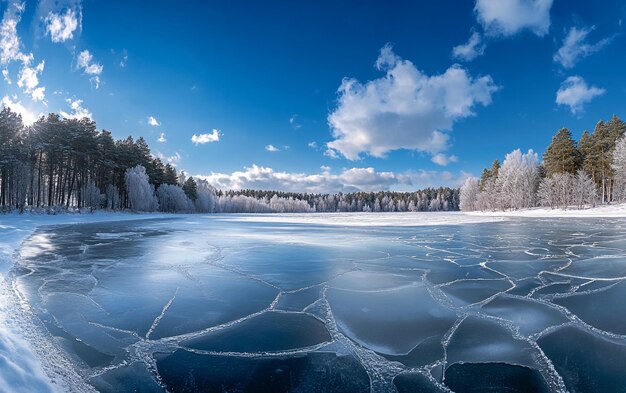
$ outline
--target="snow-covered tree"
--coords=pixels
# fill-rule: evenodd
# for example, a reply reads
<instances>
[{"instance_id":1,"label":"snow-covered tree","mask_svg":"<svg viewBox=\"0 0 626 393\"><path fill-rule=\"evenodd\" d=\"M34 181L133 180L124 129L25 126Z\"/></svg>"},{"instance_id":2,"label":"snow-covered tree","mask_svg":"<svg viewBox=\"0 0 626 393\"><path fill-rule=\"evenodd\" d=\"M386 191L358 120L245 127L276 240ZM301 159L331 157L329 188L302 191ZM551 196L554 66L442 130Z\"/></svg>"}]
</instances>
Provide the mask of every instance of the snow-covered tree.
<instances>
[{"instance_id":1,"label":"snow-covered tree","mask_svg":"<svg viewBox=\"0 0 626 393\"><path fill-rule=\"evenodd\" d=\"M215 211L216 197L216 193L214 188L207 181L202 179L196 180L197 190L197 198L194 203L196 211L202 213L211 213Z\"/></svg>"},{"instance_id":2,"label":"snow-covered tree","mask_svg":"<svg viewBox=\"0 0 626 393\"><path fill-rule=\"evenodd\" d=\"M580 209L587 205L593 206L595 204L597 197L597 189L594 181L584 170L580 169L572 180L572 192L571 192L574 204Z\"/></svg>"},{"instance_id":3,"label":"snow-covered tree","mask_svg":"<svg viewBox=\"0 0 626 393\"><path fill-rule=\"evenodd\" d=\"M472 211L477 210L478 204L478 196L480 192L480 186L479 179L474 177L470 177L466 179L466 180L460 190L460 209L463 211Z\"/></svg>"},{"instance_id":4,"label":"snow-covered tree","mask_svg":"<svg viewBox=\"0 0 626 393\"><path fill-rule=\"evenodd\" d=\"M165 184L161 184L157 190L157 197L160 210L166 212L188 212L193 211L193 205L181 187L177 185Z\"/></svg>"},{"instance_id":5,"label":"snow-covered tree","mask_svg":"<svg viewBox=\"0 0 626 393\"><path fill-rule=\"evenodd\" d=\"M144 167L140 165L135 166L135 167L127 169L125 175L125 181L129 204L131 209L137 211L153 211L158 210L158 202L154 193L154 187L149 182L148 176Z\"/></svg>"},{"instance_id":6,"label":"snow-covered tree","mask_svg":"<svg viewBox=\"0 0 626 393\"><path fill-rule=\"evenodd\" d=\"M92 211L101 207L102 202L106 197L100 193L100 189L92 182L89 182L85 189L84 196L85 207L89 207L91 212Z\"/></svg>"},{"instance_id":7,"label":"snow-covered tree","mask_svg":"<svg viewBox=\"0 0 626 393\"><path fill-rule=\"evenodd\" d=\"M615 186L615 195L617 200L622 201L626 201L626 135L619 138L615 146L612 158L612 167L614 175Z\"/></svg>"},{"instance_id":8,"label":"snow-covered tree","mask_svg":"<svg viewBox=\"0 0 626 393\"><path fill-rule=\"evenodd\" d=\"M532 207L535 203L536 193L539 181L539 162L538 155L531 149L524 155L518 148L512 152L506 155L505 159L499 171L496 183L499 193L500 208L505 209L516 209Z\"/></svg>"}]
</instances>

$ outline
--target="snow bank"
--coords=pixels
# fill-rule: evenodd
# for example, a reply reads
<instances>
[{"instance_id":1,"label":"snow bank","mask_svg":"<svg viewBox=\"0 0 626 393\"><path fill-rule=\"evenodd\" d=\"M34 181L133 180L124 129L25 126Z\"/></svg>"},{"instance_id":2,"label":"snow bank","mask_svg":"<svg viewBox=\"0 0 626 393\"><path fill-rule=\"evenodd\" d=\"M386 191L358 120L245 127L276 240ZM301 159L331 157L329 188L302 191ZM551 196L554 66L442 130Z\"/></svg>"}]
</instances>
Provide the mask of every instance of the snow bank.
<instances>
[{"instance_id":1,"label":"snow bank","mask_svg":"<svg viewBox=\"0 0 626 393\"><path fill-rule=\"evenodd\" d=\"M93 214L62 214L56 215L20 214L0 214L0 392L28 393L35 392L41 393L54 392L92 392L96 391L77 374L63 354L55 348L43 331L37 326L29 312L21 304L6 278L7 273L13 264L12 260L14 253L19 246L38 226L71 223L138 219L171 216L160 214L140 214L97 212Z\"/></svg>"},{"instance_id":2,"label":"snow bank","mask_svg":"<svg viewBox=\"0 0 626 393\"><path fill-rule=\"evenodd\" d=\"M214 219L224 221L281 223L322 225L371 227L384 226L407 227L416 226L449 225L502 221L504 218L493 216L484 216L470 215L459 212L402 212L400 213L301 213L279 214L274 213L266 214L230 214L216 215Z\"/></svg>"},{"instance_id":3,"label":"snow bank","mask_svg":"<svg viewBox=\"0 0 626 393\"><path fill-rule=\"evenodd\" d=\"M489 217L500 218L517 217L540 218L618 218L626 218L626 204L617 204L613 205L604 205L593 208L583 209L560 209L538 208L524 209L511 211L479 212L472 212L462 213L471 216L484 218Z\"/></svg>"}]
</instances>

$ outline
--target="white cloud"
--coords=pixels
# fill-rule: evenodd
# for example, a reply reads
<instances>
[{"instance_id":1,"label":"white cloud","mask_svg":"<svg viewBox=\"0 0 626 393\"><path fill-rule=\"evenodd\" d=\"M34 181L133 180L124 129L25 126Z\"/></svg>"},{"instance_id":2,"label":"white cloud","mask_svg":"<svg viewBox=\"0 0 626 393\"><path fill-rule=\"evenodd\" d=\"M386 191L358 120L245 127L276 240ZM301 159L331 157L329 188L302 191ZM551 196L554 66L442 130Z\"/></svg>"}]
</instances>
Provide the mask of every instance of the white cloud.
<instances>
[{"instance_id":1,"label":"white cloud","mask_svg":"<svg viewBox=\"0 0 626 393\"><path fill-rule=\"evenodd\" d=\"M440 153L435 155L431 158L432 162L438 165L442 166L446 166L450 163L454 163L458 161L458 157L454 155L449 155L449 156L442 153Z\"/></svg>"},{"instance_id":2,"label":"white cloud","mask_svg":"<svg viewBox=\"0 0 626 393\"><path fill-rule=\"evenodd\" d=\"M204 144L214 142L218 142L220 138L220 131L216 129L213 129L212 133L193 135L191 139L193 143L197 145L202 144Z\"/></svg>"},{"instance_id":3,"label":"white cloud","mask_svg":"<svg viewBox=\"0 0 626 393\"><path fill-rule=\"evenodd\" d=\"M88 50L83 50L85 51L80 52L77 59L77 68L82 69L85 74L90 76L90 81L94 84L96 89L98 89L100 85L100 76L103 70L103 66L100 64L94 61L93 56Z\"/></svg>"},{"instance_id":4,"label":"white cloud","mask_svg":"<svg viewBox=\"0 0 626 393\"><path fill-rule=\"evenodd\" d=\"M22 12L24 11L25 5L16 1L10 2L5 10L2 21L0 24L0 62L2 65L6 65L14 61L20 61L25 62L29 56L21 52L21 47L19 37L17 33L17 25L20 21Z\"/></svg>"},{"instance_id":5,"label":"white cloud","mask_svg":"<svg viewBox=\"0 0 626 393\"><path fill-rule=\"evenodd\" d=\"M160 160L170 164L173 166L177 166L180 162L182 158L180 154L176 151L175 154L171 156L166 156L162 153L157 151L156 158L157 156Z\"/></svg>"},{"instance_id":6,"label":"white cloud","mask_svg":"<svg viewBox=\"0 0 626 393\"><path fill-rule=\"evenodd\" d=\"M302 126L298 121L299 114L294 114L289 118L289 122L294 129L300 129Z\"/></svg>"},{"instance_id":7,"label":"white cloud","mask_svg":"<svg viewBox=\"0 0 626 393\"><path fill-rule=\"evenodd\" d=\"M87 118L92 119L92 113L87 109L83 107L83 101L79 99L73 99L67 98L66 101L69 105L72 111L73 112L66 112L61 110L59 113L66 119L78 119Z\"/></svg>"},{"instance_id":8,"label":"white cloud","mask_svg":"<svg viewBox=\"0 0 626 393\"><path fill-rule=\"evenodd\" d=\"M10 97L5 95L0 102L3 107L9 107L12 111L21 115L23 123L26 125L30 125L37 121L39 117L43 115L43 114L38 115L25 106L18 100L16 96Z\"/></svg>"},{"instance_id":9,"label":"white cloud","mask_svg":"<svg viewBox=\"0 0 626 393\"><path fill-rule=\"evenodd\" d=\"M558 50L553 57L554 61L561 64L565 68L571 68L580 60L597 52L607 45L612 40L608 38L603 39L594 44L590 44L586 42L587 37L594 27L588 28L580 28L572 27L564 39L563 44Z\"/></svg>"},{"instance_id":10,"label":"white cloud","mask_svg":"<svg viewBox=\"0 0 626 393\"><path fill-rule=\"evenodd\" d=\"M313 141L308 143L308 147L313 148L314 148L314 149L318 147L317 142Z\"/></svg>"},{"instance_id":11,"label":"white cloud","mask_svg":"<svg viewBox=\"0 0 626 393\"><path fill-rule=\"evenodd\" d=\"M30 94L32 99L35 101L43 101L45 97L45 87L39 86L39 82L38 75L42 73L45 65L45 61L41 61L37 66L33 67L26 63L23 66L20 72L19 77L17 84L19 87L23 89L26 94Z\"/></svg>"},{"instance_id":12,"label":"white cloud","mask_svg":"<svg viewBox=\"0 0 626 393\"><path fill-rule=\"evenodd\" d=\"M175 166L180 162L182 157L181 156L178 152L175 152L175 154L166 158L167 162Z\"/></svg>"},{"instance_id":13,"label":"white cloud","mask_svg":"<svg viewBox=\"0 0 626 393\"><path fill-rule=\"evenodd\" d=\"M158 142L162 143L166 142L166 140L165 133L160 133L160 135L158 139Z\"/></svg>"},{"instance_id":14,"label":"white cloud","mask_svg":"<svg viewBox=\"0 0 626 393\"><path fill-rule=\"evenodd\" d=\"M41 61L37 66L31 67L34 57L32 53L22 53L20 40L17 31L17 24L21 21L21 16L25 9L25 3L21 3L14 1L10 2L4 13L0 27L0 64L6 67L11 63L17 61L22 63L19 74L18 86L35 101L44 101L45 97L45 87L39 86L39 75L43 70L45 62ZM7 83L11 83L11 79L7 67L3 71L3 77Z\"/></svg>"},{"instance_id":15,"label":"white cloud","mask_svg":"<svg viewBox=\"0 0 626 393\"><path fill-rule=\"evenodd\" d=\"M327 144L328 150L325 155L333 156L338 153L351 160L359 159L362 152L377 157L384 157L389 150L408 149L427 152L435 154L448 148L448 133L456 120L475 115L473 108L479 104L486 106L492 102L492 93L498 90L491 77L487 76L473 78L462 66L454 65L440 75L429 76L418 70L412 62L402 59L394 54L390 46L386 46L381 49L376 65L377 69L387 72L385 76L363 84L355 79L345 78L338 90L338 106L327 118L335 139Z\"/></svg>"},{"instance_id":16,"label":"white cloud","mask_svg":"<svg viewBox=\"0 0 626 393\"><path fill-rule=\"evenodd\" d=\"M552 6L553 0L477 0L475 7L478 21L489 35L499 35L508 36L513 35L523 30L528 29L539 36L543 36L547 34L551 23L550 18L550 10Z\"/></svg>"},{"instance_id":17,"label":"white cloud","mask_svg":"<svg viewBox=\"0 0 626 393\"><path fill-rule=\"evenodd\" d=\"M281 172L275 171L271 168L252 165L252 167L246 167L243 171L239 171L229 174L215 173L205 176L197 176L206 180L219 189L235 189L252 188L257 189L323 193L330 192L368 190L384 190L399 182L395 175L390 172L377 172L372 168L357 168L347 169L336 175L330 173L329 168L325 168L321 174L312 174Z\"/></svg>"},{"instance_id":18,"label":"white cloud","mask_svg":"<svg viewBox=\"0 0 626 393\"><path fill-rule=\"evenodd\" d=\"M482 41L481 35L477 32L473 32L469 39L467 43L457 46L453 48L453 57L461 60L470 61L474 59L479 56L483 55L485 50L486 46Z\"/></svg>"},{"instance_id":19,"label":"white cloud","mask_svg":"<svg viewBox=\"0 0 626 393\"><path fill-rule=\"evenodd\" d=\"M65 14L50 12L44 21L46 28L46 34L49 34L52 41L56 43L72 40L74 32L79 28L81 15L76 13L73 9L67 9Z\"/></svg>"},{"instance_id":20,"label":"white cloud","mask_svg":"<svg viewBox=\"0 0 626 393\"><path fill-rule=\"evenodd\" d=\"M561 85L556 94L556 103L559 105L564 105L568 106L572 114L576 114L582 112L584 109L584 105L592 101L595 97L603 95L607 90L593 86L589 86L583 78L579 76L570 76Z\"/></svg>"},{"instance_id":21,"label":"white cloud","mask_svg":"<svg viewBox=\"0 0 626 393\"><path fill-rule=\"evenodd\" d=\"M198 175L193 177L205 179L216 188L224 190L231 189L255 189L318 193L350 192L359 191L376 191L393 189L402 190L412 190L437 185L447 184L455 186L460 185L467 175L462 172L458 177L449 172L431 171L409 171L401 173L387 172L378 172L372 167L343 169L340 173L333 174L330 167L321 166L321 173L312 174L275 171L273 168L253 165L249 167L245 167L243 171L237 171L229 174L221 173L212 173L208 175Z\"/></svg>"},{"instance_id":22,"label":"white cloud","mask_svg":"<svg viewBox=\"0 0 626 393\"><path fill-rule=\"evenodd\" d=\"M265 146L265 150L271 152L276 152L280 151L280 149L276 147L271 144L269 144Z\"/></svg>"},{"instance_id":23,"label":"white cloud","mask_svg":"<svg viewBox=\"0 0 626 393\"><path fill-rule=\"evenodd\" d=\"M147 119L149 125L156 127L156 126L160 126L160 124L157 119L153 116L149 116Z\"/></svg>"}]
</instances>

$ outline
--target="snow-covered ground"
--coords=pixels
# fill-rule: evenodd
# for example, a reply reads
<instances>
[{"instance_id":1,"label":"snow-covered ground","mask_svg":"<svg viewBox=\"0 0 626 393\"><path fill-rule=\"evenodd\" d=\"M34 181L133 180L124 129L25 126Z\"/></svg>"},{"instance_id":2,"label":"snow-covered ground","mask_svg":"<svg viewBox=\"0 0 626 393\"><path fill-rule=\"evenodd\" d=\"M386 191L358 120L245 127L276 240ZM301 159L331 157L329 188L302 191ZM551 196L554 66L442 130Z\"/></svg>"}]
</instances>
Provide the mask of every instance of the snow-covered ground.
<instances>
[{"instance_id":1,"label":"snow-covered ground","mask_svg":"<svg viewBox=\"0 0 626 393\"><path fill-rule=\"evenodd\" d=\"M261 222L326 225L339 226L352 226L361 227L374 226L378 227L385 226L407 227L416 226L449 225L502 221L503 217L471 215L459 212L404 212L402 213L302 213L280 214L224 214L215 216L217 220L248 222Z\"/></svg>"},{"instance_id":2,"label":"snow-covered ground","mask_svg":"<svg viewBox=\"0 0 626 393\"><path fill-rule=\"evenodd\" d=\"M588 217L607 218L612 217L617 218L622 217L626 217L626 203L620 204L605 205L584 209L562 209L534 208L510 211L502 212L503 211L487 212L476 212L462 213L469 216L485 218L488 217L517 217L540 218L583 218Z\"/></svg>"}]
</instances>

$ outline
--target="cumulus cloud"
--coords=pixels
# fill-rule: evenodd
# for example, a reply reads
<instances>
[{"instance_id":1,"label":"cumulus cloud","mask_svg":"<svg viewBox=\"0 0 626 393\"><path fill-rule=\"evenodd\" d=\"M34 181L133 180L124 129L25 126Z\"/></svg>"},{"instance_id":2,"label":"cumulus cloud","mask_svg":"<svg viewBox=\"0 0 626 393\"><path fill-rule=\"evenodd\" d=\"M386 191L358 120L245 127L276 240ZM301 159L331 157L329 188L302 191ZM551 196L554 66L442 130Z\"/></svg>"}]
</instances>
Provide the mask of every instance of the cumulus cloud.
<instances>
[{"instance_id":1,"label":"cumulus cloud","mask_svg":"<svg viewBox=\"0 0 626 393\"><path fill-rule=\"evenodd\" d=\"M37 121L39 117L43 115L42 113L38 115L25 106L18 100L17 96L10 97L5 95L0 101L1 106L9 108L13 111L21 115L23 123L26 125L30 125Z\"/></svg>"},{"instance_id":2,"label":"cumulus cloud","mask_svg":"<svg viewBox=\"0 0 626 393\"><path fill-rule=\"evenodd\" d=\"M224 190L231 189L255 189L318 193L350 192L361 191L375 191L395 189L400 190L412 190L437 185L446 184L454 186L460 185L468 175L462 171L460 175L455 175L450 172L430 171L409 171L401 173L387 172L380 172L371 167L343 169L341 172L333 174L329 166L322 166L320 173L311 174L276 171L268 167L253 165L249 167L245 167L243 171L237 171L230 173L212 173L208 175L197 175L193 177L205 179L216 188Z\"/></svg>"},{"instance_id":3,"label":"cumulus cloud","mask_svg":"<svg viewBox=\"0 0 626 393\"><path fill-rule=\"evenodd\" d=\"M149 125L156 127L156 126L160 126L160 124L157 119L153 116L149 116L147 119Z\"/></svg>"},{"instance_id":4,"label":"cumulus cloud","mask_svg":"<svg viewBox=\"0 0 626 393\"><path fill-rule=\"evenodd\" d=\"M20 40L17 31L17 25L21 20L21 16L25 9L25 3L13 1L9 3L4 13L0 27L0 64L5 67L3 71L3 77L7 83L11 83L11 79L7 67L10 63L17 61L21 63L18 80L18 86L23 89L24 93L29 94L34 101L44 101L45 97L45 87L39 86L39 75L43 70L45 62L43 61L33 67L32 64L34 57L32 53L26 53L22 52Z\"/></svg>"},{"instance_id":5,"label":"cumulus cloud","mask_svg":"<svg viewBox=\"0 0 626 393\"><path fill-rule=\"evenodd\" d=\"M177 166L180 162L182 158L180 154L177 152L173 153L175 154L170 156L166 156L162 153L157 151L156 158L157 156L160 160L170 164L173 166Z\"/></svg>"},{"instance_id":6,"label":"cumulus cloud","mask_svg":"<svg viewBox=\"0 0 626 393\"><path fill-rule=\"evenodd\" d=\"M31 95L32 101L43 101L45 97L45 87L39 85L39 80L38 75L42 73L45 65L45 61L41 61L37 66L33 67L30 66L30 62L24 64L20 71L19 78L17 83L19 87L23 89L25 93Z\"/></svg>"},{"instance_id":7,"label":"cumulus cloud","mask_svg":"<svg viewBox=\"0 0 626 393\"><path fill-rule=\"evenodd\" d=\"M214 142L218 142L220 138L220 131L216 129L213 129L212 133L200 134L196 135L196 134L193 135L191 139L193 143L197 145L202 144L210 143Z\"/></svg>"},{"instance_id":8,"label":"cumulus cloud","mask_svg":"<svg viewBox=\"0 0 626 393\"><path fill-rule=\"evenodd\" d=\"M49 12L44 21L46 30L46 34L50 35L51 41L57 43L64 42L73 38L74 33L78 28L81 22L80 21L81 15L76 13L73 9L67 9L64 14L61 13Z\"/></svg>"},{"instance_id":9,"label":"cumulus cloud","mask_svg":"<svg viewBox=\"0 0 626 393\"><path fill-rule=\"evenodd\" d=\"M459 45L453 48L453 57L461 60L470 61L474 59L479 56L483 55L485 50L486 46L483 42L481 35L477 32L473 32L466 44Z\"/></svg>"},{"instance_id":10,"label":"cumulus cloud","mask_svg":"<svg viewBox=\"0 0 626 393\"><path fill-rule=\"evenodd\" d=\"M312 148L314 149L318 147L317 142L313 141L308 143L308 147Z\"/></svg>"},{"instance_id":11,"label":"cumulus cloud","mask_svg":"<svg viewBox=\"0 0 626 393\"><path fill-rule=\"evenodd\" d=\"M92 119L92 113L87 109L83 107L83 100L79 99L75 99L67 98L66 101L69 105L71 109L71 112L66 112L62 110L59 112L64 118L69 119L80 119L85 118Z\"/></svg>"},{"instance_id":12,"label":"cumulus cloud","mask_svg":"<svg viewBox=\"0 0 626 393\"><path fill-rule=\"evenodd\" d=\"M235 189L252 188L256 189L322 193L342 191L375 190L385 190L400 181L392 172L377 172L372 168L356 168L346 169L339 174L331 174L328 168L324 168L322 173L316 174L294 173L275 171L271 168L254 165L247 167L242 171L237 171L230 174L216 173L197 177L205 179L217 188L222 189Z\"/></svg>"},{"instance_id":13,"label":"cumulus cloud","mask_svg":"<svg viewBox=\"0 0 626 393\"><path fill-rule=\"evenodd\" d=\"M559 105L563 105L568 106L572 114L576 114L582 112L584 109L584 105L592 101L595 97L603 95L607 90L593 86L589 86L583 78L579 76L570 76L561 85L556 94L556 103Z\"/></svg>"},{"instance_id":14,"label":"cumulus cloud","mask_svg":"<svg viewBox=\"0 0 626 393\"><path fill-rule=\"evenodd\" d=\"M475 115L474 108L479 104L485 106L491 103L493 93L498 89L490 76L472 77L465 69L455 64L442 74L429 76L418 70L412 62L402 59L394 53L391 47L387 45L381 49L380 54L376 62L376 68L386 73L383 77L364 83L351 78L344 78L338 90L338 106L327 118L335 140L328 143L326 155L332 156L338 153L351 160L359 159L361 154L365 153L377 157L383 157L390 151L400 149L423 151L436 154L447 149L449 136L447 132L451 130L456 120Z\"/></svg>"},{"instance_id":15,"label":"cumulus cloud","mask_svg":"<svg viewBox=\"0 0 626 393\"><path fill-rule=\"evenodd\" d=\"M589 34L595 27L587 28L582 28L572 27L567 34L562 45L558 50L553 57L553 60L565 68L571 68L580 60L591 55L605 47L611 40L611 38L605 38L593 44L587 43L587 37Z\"/></svg>"},{"instance_id":16,"label":"cumulus cloud","mask_svg":"<svg viewBox=\"0 0 626 393\"><path fill-rule=\"evenodd\" d=\"M82 69L84 74L90 76L90 80L94 85L97 90L100 85L100 76L103 70L103 66L99 63L95 62L92 54L87 50L83 50L85 51L80 52L77 58L77 68Z\"/></svg>"},{"instance_id":17,"label":"cumulus cloud","mask_svg":"<svg viewBox=\"0 0 626 393\"><path fill-rule=\"evenodd\" d=\"M478 21L488 35L495 35L510 36L527 29L539 36L543 36L548 33L551 22L550 17L550 10L552 6L553 0L477 0L475 6Z\"/></svg>"},{"instance_id":18,"label":"cumulus cloud","mask_svg":"<svg viewBox=\"0 0 626 393\"><path fill-rule=\"evenodd\" d=\"M265 150L269 152L276 152L280 151L280 149L272 145L273 144L269 144L265 146Z\"/></svg>"},{"instance_id":19,"label":"cumulus cloud","mask_svg":"<svg viewBox=\"0 0 626 393\"><path fill-rule=\"evenodd\" d=\"M440 153L435 155L431 158L432 162L438 165L442 166L446 166L451 163L457 162L458 161L458 157L454 155L446 155L442 153Z\"/></svg>"},{"instance_id":20,"label":"cumulus cloud","mask_svg":"<svg viewBox=\"0 0 626 393\"><path fill-rule=\"evenodd\" d=\"M160 133L160 135L158 139L158 142L162 143L166 142L166 140L165 133Z\"/></svg>"}]
</instances>

